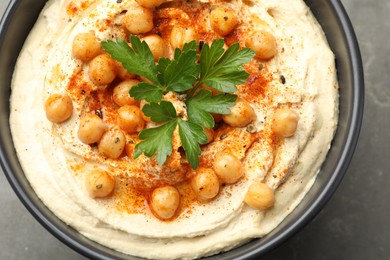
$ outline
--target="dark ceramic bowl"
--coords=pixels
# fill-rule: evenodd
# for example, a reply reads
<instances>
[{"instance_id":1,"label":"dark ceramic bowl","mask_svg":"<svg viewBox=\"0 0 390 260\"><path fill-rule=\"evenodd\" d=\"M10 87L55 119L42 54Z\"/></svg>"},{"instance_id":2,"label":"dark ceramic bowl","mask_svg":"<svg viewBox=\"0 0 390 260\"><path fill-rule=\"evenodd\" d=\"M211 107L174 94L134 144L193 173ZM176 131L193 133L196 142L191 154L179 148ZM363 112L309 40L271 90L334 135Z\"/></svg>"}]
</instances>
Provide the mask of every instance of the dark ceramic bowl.
<instances>
[{"instance_id":1,"label":"dark ceramic bowl","mask_svg":"<svg viewBox=\"0 0 390 260\"><path fill-rule=\"evenodd\" d=\"M325 32L330 45L336 56L339 83L340 87L340 106L339 125L328 156L314 185L296 209L273 231L261 239L256 239L240 247L225 253L209 258L214 259L256 259L278 246L292 236L315 216L330 198L343 178L353 154L358 139L363 113L364 82L361 58L357 41L352 26L346 13L339 0L305 0L322 26ZM26 38L46 0L11 0L0 25L0 157L0 161L7 179L22 202L35 218L50 232L67 245L78 252L90 258L101 259L136 259L130 256L125 255L103 246L86 238L57 218L38 198L23 173L14 149L9 124L9 101L11 90L10 86L15 63L23 43Z\"/></svg>"}]
</instances>

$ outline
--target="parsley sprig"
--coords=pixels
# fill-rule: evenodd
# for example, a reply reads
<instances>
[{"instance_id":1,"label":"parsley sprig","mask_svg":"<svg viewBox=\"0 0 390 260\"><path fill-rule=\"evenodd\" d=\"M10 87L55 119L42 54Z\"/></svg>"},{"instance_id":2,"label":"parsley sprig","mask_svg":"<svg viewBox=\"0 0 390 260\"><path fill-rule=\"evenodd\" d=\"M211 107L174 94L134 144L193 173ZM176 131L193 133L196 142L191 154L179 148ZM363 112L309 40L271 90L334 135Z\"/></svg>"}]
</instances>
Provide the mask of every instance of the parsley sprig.
<instances>
[{"instance_id":1,"label":"parsley sprig","mask_svg":"<svg viewBox=\"0 0 390 260\"><path fill-rule=\"evenodd\" d=\"M160 58L158 64L156 65L152 54L146 42L141 42L139 38L131 35L130 40L131 48L124 40L117 38L116 42L112 41L102 42L104 48L111 56L122 64L127 71L147 78L152 84L143 81L131 89L130 95L137 100L145 100L149 102L159 102L162 98L163 94L172 91L179 93L183 93L192 88L199 72L199 67L196 62L198 58L197 51L197 45L195 41L185 44L182 50L176 48L173 61L166 58Z\"/></svg>"},{"instance_id":2,"label":"parsley sprig","mask_svg":"<svg viewBox=\"0 0 390 260\"><path fill-rule=\"evenodd\" d=\"M178 116L172 103L167 101L162 100L159 104L157 103L146 104L143 108L143 112L150 117L153 122L164 124L155 128L148 128L140 132L139 137L142 141L136 145L135 150L134 157L137 158L143 153L147 156L153 156L157 151L157 161L159 164L163 164L172 151L172 138L173 132L178 125L179 129L179 135L188 160L193 168L197 167L199 163L199 159L198 158L201 152L199 145L207 143L207 138L203 131L203 128L199 125L190 121L186 121Z\"/></svg>"},{"instance_id":3,"label":"parsley sprig","mask_svg":"<svg viewBox=\"0 0 390 260\"><path fill-rule=\"evenodd\" d=\"M195 41L185 44L182 50L176 49L174 53L174 59L160 58L156 64L147 43L132 35L129 40L131 48L127 42L119 38L114 41L107 41L102 43L103 47L113 58L121 63L127 71L144 77L151 82L142 82L130 89L130 96L137 100L145 100L150 103L143 106L142 112L156 123L161 124L154 128L148 128L141 131L138 136L142 141L135 146L134 158L138 158L142 153L149 157L156 155L157 162L162 165L172 153L172 138L174 131L178 126L179 135L188 161L194 170L199 164L199 157L201 152L200 145L207 143L207 138L202 128L214 128L214 119L211 113L222 114L230 114L230 109L235 103L237 96L231 93L237 92L236 84L244 84L249 75L243 68L243 64L248 63L255 55L253 51L247 48L239 49L239 43L232 44L225 52L223 39L213 41L211 45L204 44L199 56L197 51L199 47ZM163 99L163 95L171 91L184 95L187 109L188 121L178 115L172 103ZM211 91L198 88L204 84L221 92L221 94L212 95Z\"/></svg>"}]
</instances>

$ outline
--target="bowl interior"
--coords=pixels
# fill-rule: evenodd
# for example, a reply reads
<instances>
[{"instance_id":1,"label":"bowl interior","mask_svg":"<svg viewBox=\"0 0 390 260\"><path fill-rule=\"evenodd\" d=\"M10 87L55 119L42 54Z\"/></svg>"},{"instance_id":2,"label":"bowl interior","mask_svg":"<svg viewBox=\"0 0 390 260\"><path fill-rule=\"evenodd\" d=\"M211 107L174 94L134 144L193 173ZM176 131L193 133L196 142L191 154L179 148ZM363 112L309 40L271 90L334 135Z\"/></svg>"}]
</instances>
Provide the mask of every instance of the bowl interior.
<instances>
[{"instance_id":1,"label":"bowl interior","mask_svg":"<svg viewBox=\"0 0 390 260\"><path fill-rule=\"evenodd\" d=\"M356 38L349 20L339 0L305 0L324 29L330 45L336 56L340 93L340 106L339 125L330 151L313 187L295 210L274 230L262 239L256 239L236 249L210 258L219 259L232 259L257 258L279 245L290 237L315 216L329 199L339 184L347 168L356 145L362 119L363 109L363 73L360 54ZM9 99L11 92L11 83L14 66L20 50L40 11L46 2L45 0L12 0L0 24L0 81L0 161L7 178L16 193L25 206L38 221L54 235L67 245L88 257L102 259L118 258L123 259L137 259L137 258L125 255L103 246L86 238L60 220L39 200L26 179L19 163L14 149L9 126Z\"/></svg>"}]
</instances>

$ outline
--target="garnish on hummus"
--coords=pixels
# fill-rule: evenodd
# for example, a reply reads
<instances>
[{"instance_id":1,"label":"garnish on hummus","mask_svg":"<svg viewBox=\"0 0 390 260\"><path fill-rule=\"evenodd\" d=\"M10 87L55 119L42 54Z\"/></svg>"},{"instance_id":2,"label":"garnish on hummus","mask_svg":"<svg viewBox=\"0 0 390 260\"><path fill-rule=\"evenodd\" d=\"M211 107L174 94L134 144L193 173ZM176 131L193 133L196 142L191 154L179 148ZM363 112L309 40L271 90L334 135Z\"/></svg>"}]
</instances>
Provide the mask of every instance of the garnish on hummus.
<instances>
[{"instance_id":1,"label":"garnish on hummus","mask_svg":"<svg viewBox=\"0 0 390 260\"><path fill-rule=\"evenodd\" d=\"M174 129L178 126L181 141L188 160L193 169L197 168L199 164L199 156L201 152L199 145L208 143L208 139L202 128L212 129L215 124L212 114L230 114L230 109L234 104L237 96L223 92L237 92L236 84L243 84L249 75L243 68L243 63L249 62L255 54L249 49L238 50L239 44L234 44L224 51L224 39L214 41L210 47L207 43L202 46L201 54L197 55L198 46L194 40L184 44L182 50L176 48L174 52L174 61L167 58L160 58L156 66L153 55L145 41L141 42L137 37L133 36L130 39L131 48L126 42L119 38L116 43L111 41L103 42L104 49L115 59L121 63L127 71L148 79L152 83L142 82L130 89L130 96L137 100L145 100L153 103L144 105L142 111L152 122L165 124L153 128L142 130L138 137L143 141L135 146L134 158L138 158L142 152L149 157L157 153L157 160L160 165L164 164L168 156L172 155L172 137ZM159 104L155 103L161 101L162 97L170 91L183 95L182 100L186 105L185 113L189 120L183 120L184 114L178 115L172 103L168 101L163 101ZM195 93L202 84L222 93L213 96L211 91L202 89Z\"/></svg>"},{"instance_id":2,"label":"garnish on hummus","mask_svg":"<svg viewBox=\"0 0 390 260\"><path fill-rule=\"evenodd\" d=\"M318 24L302 0L227 1L99 0L49 0L24 46L15 70L10 121L16 150L27 177L39 197L62 220L89 238L121 252L142 257L167 259L201 257L228 250L271 231L297 206L312 185L329 148L337 123L337 84L333 55Z\"/></svg>"}]
</instances>

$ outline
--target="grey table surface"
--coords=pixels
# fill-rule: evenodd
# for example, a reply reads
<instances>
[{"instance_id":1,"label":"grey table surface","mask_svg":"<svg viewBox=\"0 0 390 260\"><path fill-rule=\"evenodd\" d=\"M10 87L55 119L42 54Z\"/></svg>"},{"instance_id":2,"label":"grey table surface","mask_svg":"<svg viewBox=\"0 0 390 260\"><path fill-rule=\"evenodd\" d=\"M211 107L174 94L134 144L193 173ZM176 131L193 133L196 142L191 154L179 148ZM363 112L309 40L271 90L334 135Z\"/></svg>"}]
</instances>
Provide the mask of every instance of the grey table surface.
<instances>
[{"instance_id":1,"label":"grey table surface","mask_svg":"<svg viewBox=\"0 0 390 260\"><path fill-rule=\"evenodd\" d=\"M283 245L267 255L264 259L390 259L390 187L390 140L389 136L390 122L390 81L388 77L390 73L390 0L369 1L365 0L342 0L354 26L360 45L365 71L366 91L365 114L359 143L348 171L342 183L330 201L314 220ZM28 212L17 198L0 169L0 259L32 259L86 259L64 245L43 228ZM10 0L0 0L0 16L4 11Z\"/></svg>"}]
</instances>

